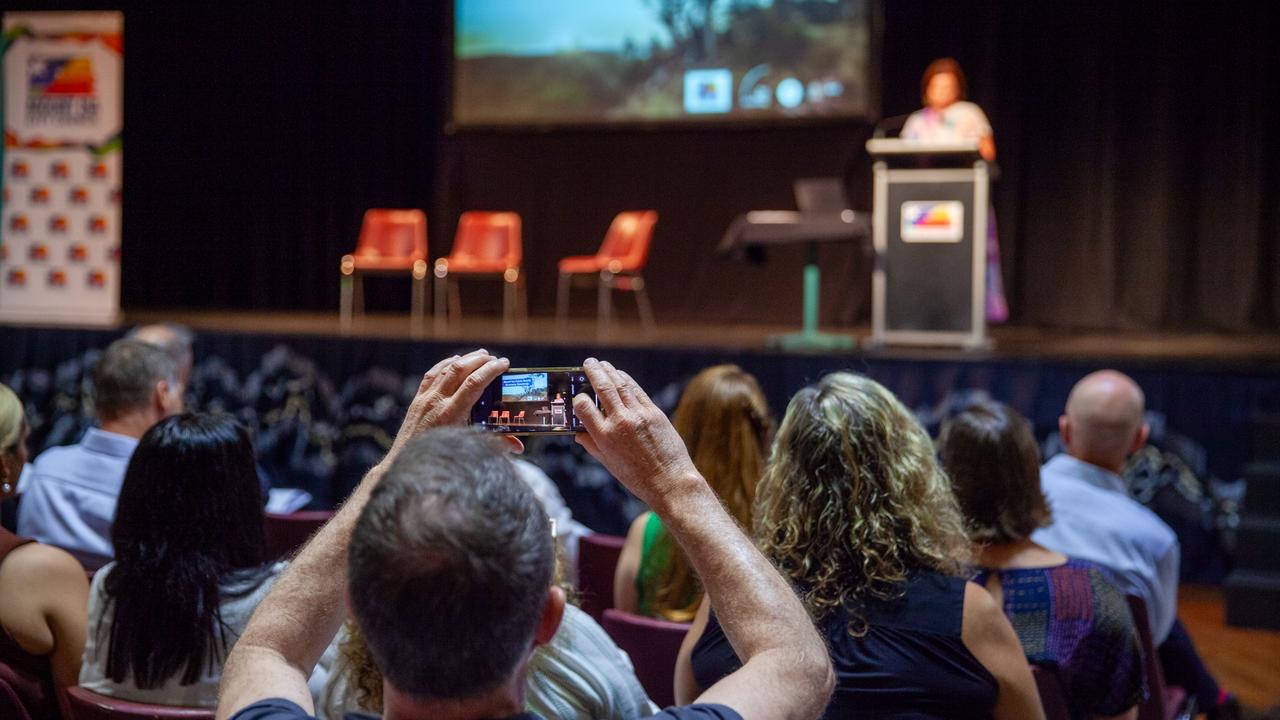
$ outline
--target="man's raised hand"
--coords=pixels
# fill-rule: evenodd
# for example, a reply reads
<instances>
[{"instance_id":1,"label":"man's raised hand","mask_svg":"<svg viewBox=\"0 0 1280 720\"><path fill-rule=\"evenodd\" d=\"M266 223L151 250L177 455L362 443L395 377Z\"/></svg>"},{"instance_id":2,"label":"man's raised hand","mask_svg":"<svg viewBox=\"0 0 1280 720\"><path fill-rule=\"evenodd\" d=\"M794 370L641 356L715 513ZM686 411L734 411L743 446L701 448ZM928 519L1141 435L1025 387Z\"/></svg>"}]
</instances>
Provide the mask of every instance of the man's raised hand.
<instances>
[{"instance_id":1,"label":"man's raised hand","mask_svg":"<svg viewBox=\"0 0 1280 720\"><path fill-rule=\"evenodd\" d=\"M426 429L439 426L464 424L468 419L471 409L489 384L510 367L508 359L491 356L484 348L463 355L447 358L439 362L425 374L392 446L391 454L395 454L412 437Z\"/></svg>"},{"instance_id":2,"label":"man's raised hand","mask_svg":"<svg viewBox=\"0 0 1280 720\"><path fill-rule=\"evenodd\" d=\"M599 402L598 409L585 394L578 394L573 401L574 412L587 432L577 434L577 441L611 473L649 506L656 508L678 488L690 482L703 482L695 469L684 443L666 416L630 376L608 363L589 358L582 364Z\"/></svg>"}]
</instances>

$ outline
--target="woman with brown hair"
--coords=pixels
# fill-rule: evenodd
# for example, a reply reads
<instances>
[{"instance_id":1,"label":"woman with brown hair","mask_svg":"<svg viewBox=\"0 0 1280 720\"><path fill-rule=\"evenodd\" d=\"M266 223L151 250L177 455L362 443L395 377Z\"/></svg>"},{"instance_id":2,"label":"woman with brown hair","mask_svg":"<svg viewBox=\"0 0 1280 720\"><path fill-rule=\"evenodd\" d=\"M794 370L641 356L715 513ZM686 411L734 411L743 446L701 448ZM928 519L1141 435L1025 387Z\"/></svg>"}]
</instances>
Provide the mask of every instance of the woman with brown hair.
<instances>
[{"instance_id":1,"label":"woman with brown hair","mask_svg":"<svg viewBox=\"0 0 1280 720\"><path fill-rule=\"evenodd\" d=\"M751 510L773 427L767 404L755 378L736 365L724 364L705 369L689 382L673 415L673 425L685 443L693 462L734 518L745 527L751 527ZM688 622L693 618L703 594L688 559L664 529L657 515L647 511L633 521L615 571L614 602L617 609L678 622Z\"/></svg>"},{"instance_id":2,"label":"woman with brown hair","mask_svg":"<svg viewBox=\"0 0 1280 720\"><path fill-rule=\"evenodd\" d=\"M980 571L976 580L987 588L1014 625L1028 661L1057 669L1076 718L1135 717L1142 694L1142 663L1136 627L1123 597L1098 566L1044 548L1031 540L1032 532L1049 524L1051 514L1040 486L1040 454L1028 423L1008 406L990 401L969 407L946 423L940 439L942 460L967 521Z\"/></svg>"},{"instance_id":3,"label":"woman with brown hair","mask_svg":"<svg viewBox=\"0 0 1280 720\"><path fill-rule=\"evenodd\" d=\"M1032 720L1043 717L1035 685L1012 628L986 590L965 580L969 547L962 519L947 479L937 464L931 439L907 409L889 391L871 379L849 373L835 373L802 390L791 400L758 489L754 526L757 545L797 588L828 644L837 677L836 691L823 717L995 718L999 720ZM712 609L703 607L681 650L676 670L676 701L685 702L733 671L740 664Z\"/></svg>"}]
</instances>

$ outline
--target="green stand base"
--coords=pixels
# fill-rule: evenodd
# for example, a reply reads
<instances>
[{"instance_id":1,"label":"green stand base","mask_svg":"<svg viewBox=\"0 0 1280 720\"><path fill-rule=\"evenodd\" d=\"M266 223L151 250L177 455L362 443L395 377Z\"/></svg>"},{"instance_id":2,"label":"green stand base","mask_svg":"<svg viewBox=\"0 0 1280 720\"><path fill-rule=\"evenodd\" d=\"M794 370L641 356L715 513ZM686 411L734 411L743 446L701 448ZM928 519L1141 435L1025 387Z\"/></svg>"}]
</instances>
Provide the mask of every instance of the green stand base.
<instances>
[{"instance_id":1,"label":"green stand base","mask_svg":"<svg viewBox=\"0 0 1280 720\"><path fill-rule=\"evenodd\" d=\"M813 351L828 351L851 350L856 349L857 345L856 339L849 336L815 332L798 332L788 334L771 336L768 341L769 347L786 350Z\"/></svg>"}]
</instances>

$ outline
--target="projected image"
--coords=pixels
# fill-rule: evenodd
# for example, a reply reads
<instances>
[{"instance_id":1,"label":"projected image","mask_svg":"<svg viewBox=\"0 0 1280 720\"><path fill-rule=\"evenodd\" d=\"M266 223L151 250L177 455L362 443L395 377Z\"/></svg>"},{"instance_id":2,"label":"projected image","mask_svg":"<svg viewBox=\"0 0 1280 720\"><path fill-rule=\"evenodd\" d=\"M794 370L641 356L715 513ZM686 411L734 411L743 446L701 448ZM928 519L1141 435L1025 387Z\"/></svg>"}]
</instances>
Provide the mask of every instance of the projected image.
<instances>
[{"instance_id":1,"label":"projected image","mask_svg":"<svg viewBox=\"0 0 1280 720\"><path fill-rule=\"evenodd\" d=\"M502 391L501 398L503 403L518 402L539 402L547 400L548 382L547 373L522 373L502 375Z\"/></svg>"},{"instance_id":2,"label":"projected image","mask_svg":"<svg viewBox=\"0 0 1280 720\"><path fill-rule=\"evenodd\" d=\"M871 0L478 0L455 0L455 43L454 122L463 125L501 125L846 116L870 116Z\"/></svg>"}]
</instances>

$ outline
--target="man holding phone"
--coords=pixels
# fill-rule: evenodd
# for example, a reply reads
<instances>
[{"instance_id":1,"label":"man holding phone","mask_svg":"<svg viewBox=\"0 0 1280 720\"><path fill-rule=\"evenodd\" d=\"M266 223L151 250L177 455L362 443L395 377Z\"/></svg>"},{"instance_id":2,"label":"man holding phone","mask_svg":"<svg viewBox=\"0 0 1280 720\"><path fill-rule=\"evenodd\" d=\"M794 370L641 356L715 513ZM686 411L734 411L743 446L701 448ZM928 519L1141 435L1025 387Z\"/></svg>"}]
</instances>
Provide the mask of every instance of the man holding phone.
<instances>
[{"instance_id":1,"label":"man holding phone","mask_svg":"<svg viewBox=\"0 0 1280 720\"><path fill-rule=\"evenodd\" d=\"M510 365L482 350L443 361L426 374L388 457L367 475L347 503L301 552L262 603L225 664L217 717L241 720L299 720L313 715L305 679L351 607L384 676L385 717L396 719L521 717L526 668L531 652L554 635L564 604L563 591L551 584L552 551L549 525L533 497L514 475L495 438L473 431L438 428L464 423L481 392ZM583 368L598 396L599 408L585 394L574 397L574 409L586 430L577 440L659 515L692 560L744 666L709 689L694 706L667 709L658 718L816 718L826 706L835 679L823 644L791 588L733 522L695 468L670 422L631 378L608 364L588 359Z\"/></svg>"}]
</instances>

